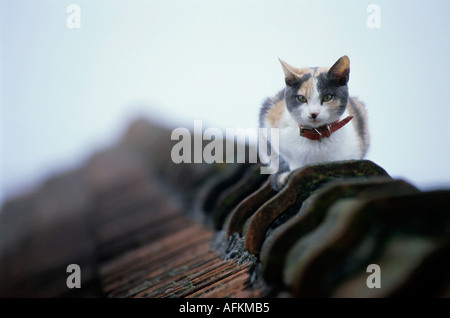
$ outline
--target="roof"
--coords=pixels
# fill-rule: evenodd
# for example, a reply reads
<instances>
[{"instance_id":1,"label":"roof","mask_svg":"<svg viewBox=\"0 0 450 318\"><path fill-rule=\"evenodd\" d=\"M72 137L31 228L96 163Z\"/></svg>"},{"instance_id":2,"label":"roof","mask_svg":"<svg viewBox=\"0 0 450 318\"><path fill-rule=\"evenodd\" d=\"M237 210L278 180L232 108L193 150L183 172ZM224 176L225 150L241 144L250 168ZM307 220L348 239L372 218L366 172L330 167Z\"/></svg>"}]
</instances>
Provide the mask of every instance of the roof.
<instances>
[{"instance_id":1,"label":"roof","mask_svg":"<svg viewBox=\"0 0 450 318\"><path fill-rule=\"evenodd\" d=\"M161 127L145 120L139 120L132 124L122 139L111 148L99 151L80 168L51 177L38 188L6 203L0 215L0 297L299 297L331 297L450 296L450 275L447 270L450 264L450 191L446 189L422 192L407 181L392 178L383 168L368 160L336 162L306 167L292 174L286 187L279 192L274 191L259 170L259 164L174 164L169 157L174 142L170 139L171 129ZM69 289L66 284L68 264L78 264L81 269L81 289ZM382 288L368 288L368 280L372 263L380 267Z\"/></svg>"}]
</instances>

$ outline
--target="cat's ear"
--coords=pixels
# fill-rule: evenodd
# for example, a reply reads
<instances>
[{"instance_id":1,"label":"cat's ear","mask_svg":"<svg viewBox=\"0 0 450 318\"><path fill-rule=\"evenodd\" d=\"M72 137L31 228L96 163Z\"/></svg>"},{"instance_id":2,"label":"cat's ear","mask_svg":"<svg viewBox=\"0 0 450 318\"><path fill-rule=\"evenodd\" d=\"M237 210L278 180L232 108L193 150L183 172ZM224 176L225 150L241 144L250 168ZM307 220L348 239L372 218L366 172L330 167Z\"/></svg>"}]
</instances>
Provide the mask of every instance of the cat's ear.
<instances>
[{"instance_id":1,"label":"cat's ear","mask_svg":"<svg viewBox=\"0 0 450 318\"><path fill-rule=\"evenodd\" d=\"M295 72L296 68L290 65L279 58L279 60L283 68L284 73L285 75L285 79L286 85L290 86L298 82L300 78L300 75Z\"/></svg>"},{"instance_id":2,"label":"cat's ear","mask_svg":"<svg viewBox=\"0 0 450 318\"><path fill-rule=\"evenodd\" d=\"M328 77L331 79L335 80L341 85L345 85L349 82L350 62L348 56L344 55L332 66L328 72Z\"/></svg>"}]
</instances>

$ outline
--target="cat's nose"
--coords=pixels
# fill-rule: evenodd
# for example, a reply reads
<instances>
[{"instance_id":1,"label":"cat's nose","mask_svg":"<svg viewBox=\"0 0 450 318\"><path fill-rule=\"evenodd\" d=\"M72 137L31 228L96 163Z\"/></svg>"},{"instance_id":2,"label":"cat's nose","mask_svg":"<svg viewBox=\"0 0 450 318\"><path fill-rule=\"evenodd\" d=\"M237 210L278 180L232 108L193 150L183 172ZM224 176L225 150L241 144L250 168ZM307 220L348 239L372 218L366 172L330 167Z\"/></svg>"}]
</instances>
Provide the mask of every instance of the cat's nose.
<instances>
[{"instance_id":1,"label":"cat's nose","mask_svg":"<svg viewBox=\"0 0 450 318\"><path fill-rule=\"evenodd\" d=\"M310 113L310 115L312 119L316 119L318 117L319 113L317 112L314 112Z\"/></svg>"}]
</instances>

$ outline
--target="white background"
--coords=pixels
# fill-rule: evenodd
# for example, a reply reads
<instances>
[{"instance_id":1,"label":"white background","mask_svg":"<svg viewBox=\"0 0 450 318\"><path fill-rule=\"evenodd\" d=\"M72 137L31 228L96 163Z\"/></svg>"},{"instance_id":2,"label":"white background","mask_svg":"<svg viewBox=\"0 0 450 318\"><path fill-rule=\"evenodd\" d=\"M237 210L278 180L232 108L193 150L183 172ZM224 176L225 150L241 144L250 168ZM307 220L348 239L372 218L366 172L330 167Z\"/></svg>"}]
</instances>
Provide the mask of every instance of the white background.
<instances>
[{"instance_id":1,"label":"white background","mask_svg":"<svg viewBox=\"0 0 450 318\"><path fill-rule=\"evenodd\" d=\"M12 0L1 2L1 58L0 62L1 114L0 201L35 185L50 175L80 165L95 151L117 141L133 118L144 115L172 128L179 126L191 127L195 119L203 119L203 127L257 128L259 106L266 96L274 94L285 85L278 57L295 66L331 66L340 56L347 54L351 59L350 94L361 98L367 104L372 140L368 158L385 168L393 177L403 178L424 189L450 186L449 144L450 98L450 42L449 1L423 0L369 1L357 0L289 1L235 0L231 1L191 0L182 1L154 0L147 1L127 0ZM67 8L73 2L81 7L81 29L69 29L66 24ZM366 10L371 2L380 6L381 29L368 28L366 22L370 14Z\"/></svg>"}]
</instances>

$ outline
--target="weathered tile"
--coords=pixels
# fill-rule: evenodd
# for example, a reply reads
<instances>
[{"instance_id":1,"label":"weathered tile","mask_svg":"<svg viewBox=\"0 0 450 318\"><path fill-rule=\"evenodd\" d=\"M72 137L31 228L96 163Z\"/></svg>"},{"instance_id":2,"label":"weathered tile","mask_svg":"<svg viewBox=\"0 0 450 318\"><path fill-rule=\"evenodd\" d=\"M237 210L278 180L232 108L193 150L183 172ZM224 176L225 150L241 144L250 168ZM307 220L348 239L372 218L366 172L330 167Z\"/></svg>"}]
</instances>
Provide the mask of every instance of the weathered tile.
<instances>
[{"instance_id":1,"label":"weathered tile","mask_svg":"<svg viewBox=\"0 0 450 318\"><path fill-rule=\"evenodd\" d=\"M228 225L227 231L227 235L229 236L234 233L243 234L242 232L246 221L267 201L274 196L278 192L273 189L268 179L261 187L243 200L239 204L231 213L231 218Z\"/></svg>"},{"instance_id":2,"label":"weathered tile","mask_svg":"<svg viewBox=\"0 0 450 318\"><path fill-rule=\"evenodd\" d=\"M266 237L262 248L260 257L263 267L263 273L266 280L270 283L276 285L282 284L282 270L284 266L286 256L293 245L304 236L313 231L323 222L326 217L328 209L337 201L344 198L367 198L405 193L419 193L418 189L406 182L401 180L393 180L388 177L375 177L367 179L346 179L330 182L314 192L310 197L305 200L299 212L291 219L274 230L271 234Z\"/></svg>"},{"instance_id":3,"label":"weathered tile","mask_svg":"<svg viewBox=\"0 0 450 318\"><path fill-rule=\"evenodd\" d=\"M247 233L245 246L251 253L258 254L265 238L267 231L276 220L282 223L297 213L303 202L311 193L322 185L330 181L350 177L354 177L365 178L377 176L388 176L385 170L372 162L367 160L351 161L335 162L317 165L311 165L293 172L289 178L287 184L279 193L269 200L255 212Z\"/></svg>"},{"instance_id":4,"label":"weathered tile","mask_svg":"<svg viewBox=\"0 0 450 318\"><path fill-rule=\"evenodd\" d=\"M358 265L364 267L371 263L373 257L389 247L389 242L396 236L424 237L425 240L444 239L448 241L450 214L448 208L450 201L450 191L435 191L415 194L396 195L367 199L358 198L348 199L341 199L330 207L326 218L316 230L300 239L291 249L288 254L284 271L284 282L293 292L295 296L327 296L338 281L352 275L354 270L361 270ZM374 238L376 243L371 245L363 254L359 253L359 257L352 260L351 255L356 251L367 236ZM420 263L421 255L418 251L416 260Z\"/></svg>"},{"instance_id":5,"label":"weathered tile","mask_svg":"<svg viewBox=\"0 0 450 318\"><path fill-rule=\"evenodd\" d=\"M448 276L448 269L450 265L450 240L444 240L433 237L409 235L392 236L387 242L376 242L385 246L376 257L366 260L366 264L341 280L330 293L330 297L346 298L405 297L439 297L446 284L445 280ZM370 268L367 272L367 267L372 264L379 266L379 278L379 288L369 288L367 281L373 284L373 279L369 276L374 274L375 269Z\"/></svg>"},{"instance_id":6,"label":"weathered tile","mask_svg":"<svg viewBox=\"0 0 450 318\"><path fill-rule=\"evenodd\" d=\"M261 166L258 163L249 167L245 174L237 183L231 186L225 191L222 194L219 199L212 215L213 228L216 230L222 229L223 224L228 214L232 212L237 205L248 196L258 189L267 178L267 175L261 174L260 171Z\"/></svg>"}]
</instances>

